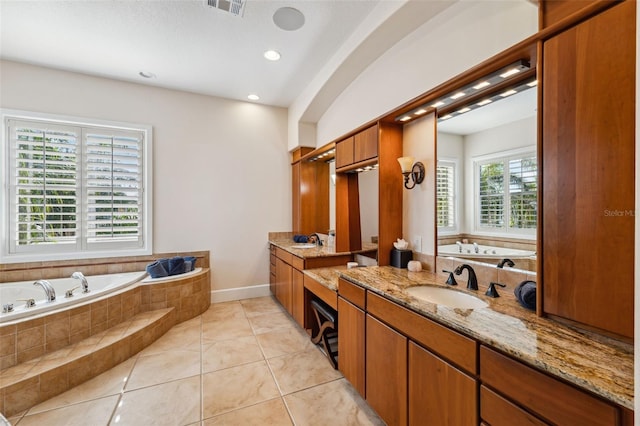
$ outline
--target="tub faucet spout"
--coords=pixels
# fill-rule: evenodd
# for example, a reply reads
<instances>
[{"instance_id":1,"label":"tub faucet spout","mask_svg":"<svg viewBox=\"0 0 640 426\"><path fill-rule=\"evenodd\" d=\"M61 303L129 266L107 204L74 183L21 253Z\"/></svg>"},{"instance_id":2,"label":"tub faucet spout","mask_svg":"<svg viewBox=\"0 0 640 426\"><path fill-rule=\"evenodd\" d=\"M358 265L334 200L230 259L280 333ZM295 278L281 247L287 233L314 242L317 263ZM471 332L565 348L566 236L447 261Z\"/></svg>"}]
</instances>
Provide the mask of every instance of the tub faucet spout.
<instances>
[{"instance_id":1,"label":"tub faucet spout","mask_svg":"<svg viewBox=\"0 0 640 426\"><path fill-rule=\"evenodd\" d=\"M45 292L47 302L52 302L56 300L55 290L49 282L45 280L39 280L33 283L33 284L37 286L41 286Z\"/></svg>"},{"instance_id":2,"label":"tub faucet spout","mask_svg":"<svg viewBox=\"0 0 640 426\"><path fill-rule=\"evenodd\" d=\"M71 277L75 279L76 279L80 280L82 287L82 293L86 293L90 292L89 288L88 283L85 276L80 272L74 272Z\"/></svg>"},{"instance_id":3,"label":"tub faucet spout","mask_svg":"<svg viewBox=\"0 0 640 426\"><path fill-rule=\"evenodd\" d=\"M460 253L462 253L463 249L462 242L458 241L457 240L455 244L459 247L458 248Z\"/></svg>"}]
</instances>

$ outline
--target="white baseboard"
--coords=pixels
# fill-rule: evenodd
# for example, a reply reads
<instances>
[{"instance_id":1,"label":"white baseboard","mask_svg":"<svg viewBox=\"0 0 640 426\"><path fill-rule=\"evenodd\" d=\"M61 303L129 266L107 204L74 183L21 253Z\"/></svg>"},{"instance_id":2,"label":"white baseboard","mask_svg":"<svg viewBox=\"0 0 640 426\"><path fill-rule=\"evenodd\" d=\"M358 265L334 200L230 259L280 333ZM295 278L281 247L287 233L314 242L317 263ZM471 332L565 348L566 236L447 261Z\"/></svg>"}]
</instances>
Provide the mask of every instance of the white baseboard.
<instances>
[{"instance_id":1,"label":"white baseboard","mask_svg":"<svg viewBox=\"0 0 640 426\"><path fill-rule=\"evenodd\" d=\"M211 291L211 302L216 303L239 300L258 297L262 297L271 295L269 284L265 284L261 285L257 285L248 287L243 287L227 289L215 290Z\"/></svg>"}]
</instances>

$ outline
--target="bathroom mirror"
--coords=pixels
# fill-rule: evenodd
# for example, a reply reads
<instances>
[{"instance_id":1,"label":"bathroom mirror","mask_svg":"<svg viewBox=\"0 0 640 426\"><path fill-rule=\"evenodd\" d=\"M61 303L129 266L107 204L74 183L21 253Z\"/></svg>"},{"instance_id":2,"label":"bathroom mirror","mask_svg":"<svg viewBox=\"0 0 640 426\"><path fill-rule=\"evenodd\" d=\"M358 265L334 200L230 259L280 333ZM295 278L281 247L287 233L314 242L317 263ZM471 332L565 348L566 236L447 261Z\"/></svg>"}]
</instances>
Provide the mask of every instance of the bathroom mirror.
<instances>
[{"instance_id":1,"label":"bathroom mirror","mask_svg":"<svg viewBox=\"0 0 640 426\"><path fill-rule=\"evenodd\" d=\"M464 113L453 113L451 119L439 119L437 125L437 196L436 209L437 235L437 254L496 265L504 258L512 259L515 268L536 271L537 189L537 89L534 87Z\"/></svg>"}]
</instances>

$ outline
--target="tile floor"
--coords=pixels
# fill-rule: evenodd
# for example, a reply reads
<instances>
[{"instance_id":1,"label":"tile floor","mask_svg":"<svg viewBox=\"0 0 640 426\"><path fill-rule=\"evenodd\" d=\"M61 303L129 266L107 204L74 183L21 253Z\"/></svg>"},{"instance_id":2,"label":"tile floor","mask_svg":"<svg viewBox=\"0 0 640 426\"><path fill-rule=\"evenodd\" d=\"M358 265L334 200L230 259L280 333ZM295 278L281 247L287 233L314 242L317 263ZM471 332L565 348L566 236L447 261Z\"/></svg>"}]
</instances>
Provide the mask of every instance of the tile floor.
<instances>
[{"instance_id":1,"label":"tile floor","mask_svg":"<svg viewBox=\"0 0 640 426\"><path fill-rule=\"evenodd\" d=\"M366 425L383 423L337 370L333 369L320 350L311 343L309 338L270 296L212 305L204 314L174 327L154 343L133 357L91 380L9 419L13 425L23 426L38 425L56 426L91 425L172 425Z\"/></svg>"}]
</instances>

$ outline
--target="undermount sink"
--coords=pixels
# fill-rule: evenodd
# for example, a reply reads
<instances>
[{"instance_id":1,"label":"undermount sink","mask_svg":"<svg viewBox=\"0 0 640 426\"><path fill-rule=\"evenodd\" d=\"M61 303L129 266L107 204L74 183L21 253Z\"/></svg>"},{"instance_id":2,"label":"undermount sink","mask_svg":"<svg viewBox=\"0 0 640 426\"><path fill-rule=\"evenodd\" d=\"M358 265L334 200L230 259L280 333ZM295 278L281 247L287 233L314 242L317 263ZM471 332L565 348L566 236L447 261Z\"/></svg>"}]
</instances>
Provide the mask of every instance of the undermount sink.
<instances>
[{"instance_id":1,"label":"undermount sink","mask_svg":"<svg viewBox=\"0 0 640 426\"><path fill-rule=\"evenodd\" d=\"M294 244L292 247L292 248L301 249L315 248L317 246L314 244L307 244L303 243L301 244Z\"/></svg>"},{"instance_id":2,"label":"undermount sink","mask_svg":"<svg viewBox=\"0 0 640 426\"><path fill-rule=\"evenodd\" d=\"M474 296L444 287L422 286L417 286L406 289L406 293L418 299L428 302L453 308L470 309L477 309L486 307L489 305L482 300Z\"/></svg>"}]
</instances>

